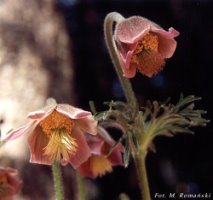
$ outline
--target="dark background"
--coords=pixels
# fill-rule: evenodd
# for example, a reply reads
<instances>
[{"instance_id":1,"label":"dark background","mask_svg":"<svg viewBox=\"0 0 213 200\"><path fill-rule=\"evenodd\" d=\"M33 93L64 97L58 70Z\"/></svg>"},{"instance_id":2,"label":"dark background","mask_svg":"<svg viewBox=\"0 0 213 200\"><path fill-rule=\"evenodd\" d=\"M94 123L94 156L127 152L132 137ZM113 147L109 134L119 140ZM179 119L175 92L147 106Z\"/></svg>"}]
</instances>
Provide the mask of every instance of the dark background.
<instances>
[{"instance_id":1,"label":"dark background","mask_svg":"<svg viewBox=\"0 0 213 200\"><path fill-rule=\"evenodd\" d=\"M167 61L165 69L157 75L150 79L139 74L131 80L135 92L142 105L147 99L164 101L170 96L174 104L177 101L181 93L188 95L192 94L202 97L201 101L197 103L197 107L208 111L206 118L212 119L213 111L212 107L213 99L211 88L213 83L212 72L213 32L212 19L213 21L213 2L209 0L192 1L170 0L165 1L151 0L86 0L82 1L72 0L60 0L58 5L65 18L68 30L73 42L72 51L74 55L76 92L78 96L78 106L89 110L88 101L91 100L95 101L98 110L105 109L102 105L103 101L118 100L125 100L120 87L106 48L103 35L103 21L107 13L114 11L120 12L123 16L128 17L134 15L138 15L143 16L159 24L167 30L171 26L180 32L180 36L177 37L178 47L173 57ZM161 193L178 192L198 193L213 192L213 175L212 171L213 167L212 150L212 122L205 128L195 128L195 136L181 134L171 138L160 137L155 140L157 154L149 153L147 161L147 166L152 196L157 192ZM128 169L116 168L113 173L95 181L99 184L101 192L100 200L117 199L119 193L124 192L128 194L134 200L139 199L139 193L136 181L133 162L132 161Z\"/></svg>"}]
</instances>

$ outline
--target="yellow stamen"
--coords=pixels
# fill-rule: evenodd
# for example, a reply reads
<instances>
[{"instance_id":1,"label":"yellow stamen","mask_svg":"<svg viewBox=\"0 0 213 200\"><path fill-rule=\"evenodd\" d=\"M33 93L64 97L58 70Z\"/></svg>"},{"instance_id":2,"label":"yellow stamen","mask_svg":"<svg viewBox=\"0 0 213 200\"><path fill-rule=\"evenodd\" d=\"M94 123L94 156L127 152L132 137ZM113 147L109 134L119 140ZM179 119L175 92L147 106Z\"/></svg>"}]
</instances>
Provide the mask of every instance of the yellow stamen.
<instances>
[{"instance_id":1,"label":"yellow stamen","mask_svg":"<svg viewBox=\"0 0 213 200\"><path fill-rule=\"evenodd\" d=\"M66 116L56 111L53 111L52 113L39 123L42 128L44 133L49 137L51 136L53 130L58 129L67 129L65 130L69 133L71 133L72 130L74 125L74 121L69 118Z\"/></svg>"},{"instance_id":2,"label":"yellow stamen","mask_svg":"<svg viewBox=\"0 0 213 200\"><path fill-rule=\"evenodd\" d=\"M47 145L44 149L45 150L44 155L45 155L49 156L51 160L56 160L58 161L62 159L68 159L73 155L76 153L78 146L75 140L75 139L70 136L65 129L55 129L57 130L53 130L49 141Z\"/></svg>"},{"instance_id":3,"label":"yellow stamen","mask_svg":"<svg viewBox=\"0 0 213 200\"><path fill-rule=\"evenodd\" d=\"M62 159L68 159L76 153L78 147L77 143L73 137L71 137L72 130L75 122L66 116L56 111L53 111L50 115L40 122L40 125L42 129L44 134L49 138L49 141L47 145L44 149L44 155L47 155L52 160L56 160L58 161Z\"/></svg>"},{"instance_id":4,"label":"yellow stamen","mask_svg":"<svg viewBox=\"0 0 213 200\"><path fill-rule=\"evenodd\" d=\"M133 55L132 60L131 62L134 63L139 64L139 62L140 62L138 58L143 51L157 52L158 50L158 36L152 33L149 33L143 37L139 42L138 40L138 43Z\"/></svg>"},{"instance_id":5,"label":"yellow stamen","mask_svg":"<svg viewBox=\"0 0 213 200\"><path fill-rule=\"evenodd\" d=\"M100 177L104 175L108 172L111 172L112 170L112 165L110 161L104 156L94 156L90 157L90 169L91 169L94 176L97 177L95 176L100 176Z\"/></svg>"}]
</instances>

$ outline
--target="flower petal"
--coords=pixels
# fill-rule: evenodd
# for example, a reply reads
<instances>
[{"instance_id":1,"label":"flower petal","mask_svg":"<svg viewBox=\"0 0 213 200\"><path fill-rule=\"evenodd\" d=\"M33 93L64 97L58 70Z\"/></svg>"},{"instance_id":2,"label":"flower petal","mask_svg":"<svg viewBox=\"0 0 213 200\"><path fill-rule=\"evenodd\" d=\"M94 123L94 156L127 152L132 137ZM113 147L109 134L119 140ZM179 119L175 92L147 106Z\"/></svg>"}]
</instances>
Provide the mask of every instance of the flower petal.
<instances>
[{"instance_id":1,"label":"flower petal","mask_svg":"<svg viewBox=\"0 0 213 200\"><path fill-rule=\"evenodd\" d=\"M93 117L91 114L83 118L76 120L76 126L77 126L84 132L86 132L90 134L95 135L97 134L97 122Z\"/></svg>"},{"instance_id":2,"label":"flower petal","mask_svg":"<svg viewBox=\"0 0 213 200\"><path fill-rule=\"evenodd\" d=\"M131 64L129 68L130 69L123 70L123 76L127 78L133 78L135 76L136 72L136 68L134 64Z\"/></svg>"},{"instance_id":3,"label":"flower petal","mask_svg":"<svg viewBox=\"0 0 213 200\"><path fill-rule=\"evenodd\" d=\"M172 39L178 36L180 33L172 27L170 27L168 31L163 30L165 29L160 29L156 27L151 27L151 31L156 33L167 39Z\"/></svg>"},{"instance_id":4,"label":"flower petal","mask_svg":"<svg viewBox=\"0 0 213 200\"><path fill-rule=\"evenodd\" d=\"M90 160L89 158L86 162L81 165L78 169L81 176L85 177L94 178L92 179L97 178L93 175L90 164Z\"/></svg>"},{"instance_id":5,"label":"flower petal","mask_svg":"<svg viewBox=\"0 0 213 200\"><path fill-rule=\"evenodd\" d=\"M32 121L30 122L26 125L12 131L2 139L2 141L6 141L13 140L23 135L24 134L26 134L33 131L33 130L37 124L36 121Z\"/></svg>"},{"instance_id":6,"label":"flower petal","mask_svg":"<svg viewBox=\"0 0 213 200\"><path fill-rule=\"evenodd\" d=\"M13 199L12 196L19 192L22 186L22 181L17 178L18 172L16 169L10 168L0 168L0 181L2 177L3 178L6 178L6 182L2 181L0 185L0 199L8 200L11 199L11 200Z\"/></svg>"},{"instance_id":7,"label":"flower petal","mask_svg":"<svg viewBox=\"0 0 213 200\"><path fill-rule=\"evenodd\" d=\"M17 171L16 174L14 177L14 174L8 174L7 179L8 183L10 186L10 194L13 195L15 194L21 189L22 185L22 181L19 180L15 177L16 175L17 177Z\"/></svg>"},{"instance_id":8,"label":"flower petal","mask_svg":"<svg viewBox=\"0 0 213 200\"><path fill-rule=\"evenodd\" d=\"M99 137L99 135L97 136L95 136L87 134L86 136L86 140L91 150L91 153L96 155L100 155L102 154L101 150L103 145L104 145L104 140Z\"/></svg>"},{"instance_id":9,"label":"flower petal","mask_svg":"<svg viewBox=\"0 0 213 200\"><path fill-rule=\"evenodd\" d=\"M108 158L111 162L113 166L117 166L118 165L122 166L124 165L123 160L122 153L124 152L124 148L122 144L118 144L111 154L110 154Z\"/></svg>"},{"instance_id":10,"label":"flower petal","mask_svg":"<svg viewBox=\"0 0 213 200\"><path fill-rule=\"evenodd\" d=\"M130 63L132 56L134 52L134 50L130 51L129 52L127 48L127 54L125 55L120 53L120 58L122 59L120 59L122 71L123 71L123 76L127 77L128 78L133 78L135 76L136 72L136 66L135 66L131 64Z\"/></svg>"},{"instance_id":11,"label":"flower petal","mask_svg":"<svg viewBox=\"0 0 213 200\"><path fill-rule=\"evenodd\" d=\"M29 113L28 116L29 119L37 120L41 120L48 116L49 115L55 110L56 106L57 105L50 105L45 107L41 110L35 111Z\"/></svg>"},{"instance_id":12,"label":"flower petal","mask_svg":"<svg viewBox=\"0 0 213 200\"><path fill-rule=\"evenodd\" d=\"M117 25L115 29L115 37L118 41L129 44L132 44L136 42L142 37L150 31L150 28L153 23L149 20L145 18L138 16L134 16L124 20L124 21L118 24Z\"/></svg>"},{"instance_id":13,"label":"flower petal","mask_svg":"<svg viewBox=\"0 0 213 200\"><path fill-rule=\"evenodd\" d=\"M173 39L179 35L178 31L171 27L167 32L161 27L153 22L145 18L138 16L134 16L124 20L116 25L114 35L119 54L120 54L120 60L123 73L123 76L130 78L134 77L136 73L137 69L143 74L149 77L151 77L158 72L163 69L165 63L165 59L172 57L176 48L177 42ZM158 36L158 43L157 54L152 54L152 56L148 56L144 57L146 61L140 60L135 60L138 62L131 62L139 41L142 41L144 36L151 32ZM138 57L138 52L137 55ZM148 59L148 64L147 62Z\"/></svg>"},{"instance_id":14,"label":"flower petal","mask_svg":"<svg viewBox=\"0 0 213 200\"><path fill-rule=\"evenodd\" d=\"M76 121L75 122L78 127L85 132L89 133L94 135L97 134L97 121L95 120L90 112L82 110L83 109L76 108L72 106L64 104L58 104L57 108L56 110L61 113L72 119L76 119Z\"/></svg>"},{"instance_id":15,"label":"flower petal","mask_svg":"<svg viewBox=\"0 0 213 200\"><path fill-rule=\"evenodd\" d=\"M168 39L164 38L161 36L157 37L159 38L159 53L163 56L161 57L168 58L172 57L172 56L174 53L176 49L177 43L174 39Z\"/></svg>"},{"instance_id":16,"label":"flower petal","mask_svg":"<svg viewBox=\"0 0 213 200\"><path fill-rule=\"evenodd\" d=\"M76 139L76 143L78 144L78 148L76 154L70 158L69 162L75 169L77 168L89 158L91 154L90 149L87 143L84 135L80 129L76 128L75 128L72 133L72 137Z\"/></svg>"},{"instance_id":17,"label":"flower petal","mask_svg":"<svg viewBox=\"0 0 213 200\"><path fill-rule=\"evenodd\" d=\"M154 28L153 27L152 32L154 32L158 35L159 45L159 53L160 53L162 57L167 58L171 58L174 53L176 49L177 43L177 42L173 39L179 35L179 32L175 30L175 29L171 27L168 32L162 29L158 29Z\"/></svg>"},{"instance_id":18,"label":"flower petal","mask_svg":"<svg viewBox=\"0 0 213 200\"><path fill-rule=\"evenodd\" d=\"M91 113L87 111L85 111L79 108L77 108L67 104L58 104L56 108L56 112L57 111L67 116L72 119L79 119L84 118L91 115Z\"/></svg>"},{"instance_id":19,"label":"flower petal","mask_svg":"<svg viewBox=\"0 0 213 200\"><path fill-rule=\"evenodd\" d=\"M29 135L28 141L31 153L31 155L30 162L34 163L43 164L51 165L53 161L47 156L44 155L44 149L47 145L48 143L48 139L46 135L42 132L42 128L39 126L38 125L30 136Z\"/></svg>"},{"instance_id":20,"label":"flower petal","mask_svg":"<svg viewBox=\"0 0 213 200\"><path fill-rule=\"evenodd\" d=\"M43 117L46 113L45 111L41 110L37 111L31 112L28 114L28 118L36 120L37 119L39 119Z\"/></svg>"}]
</instances>

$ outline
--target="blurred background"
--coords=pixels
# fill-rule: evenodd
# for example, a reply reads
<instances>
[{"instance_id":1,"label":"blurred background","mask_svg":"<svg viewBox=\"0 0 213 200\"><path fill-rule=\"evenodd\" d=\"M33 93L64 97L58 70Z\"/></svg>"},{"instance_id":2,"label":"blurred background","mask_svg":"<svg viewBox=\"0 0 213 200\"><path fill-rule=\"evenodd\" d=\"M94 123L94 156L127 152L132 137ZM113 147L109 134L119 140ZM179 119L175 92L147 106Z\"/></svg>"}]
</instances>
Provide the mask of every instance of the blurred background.
<instances>
[{"instance_id":1,"label":"blurred background","mask_svg":"<svg viewBox=\"0 0 213 200\"><path fill-rule=\"evenodd\" d=\"M213 111L212 104L213 100L212 89L213 81L212 74L213 30L212 22L213 18L213 2L209 0L109 0L20 0L0 0L0 118L2 133L26 123L26 114L33 110L37 110L45 104L47 98L52 97L61 103L69 103L87 110L89 109L88 100L94 100L98 111L105 109L103 102L113 100L125 100L108 54L103 37L103 21L107 13L116 11L127 17L134 15L141 15L157 23L167 30L171 26L180 32L177 49L173 57L167 61L165 69L157 75L150 79L139 74L131 80L135 92L142 106L147 99L163 101L170 97L172 102L176 103L181 93L188 95L192 94L202 97L202 101L197 103L197 107L208 111L206 118L212 119ZM189 193L200 193L213 192L212 123L209 123L207 127L194 129L195 135L187 135L181 134L171 138L160 137L155 140L157 153L149 153L147 160L147 167L152 196L156 193L182 192ZM0 166L13 166L20 169L20 175L25 183L19 199L39 200L54 199L51 184L51 169L47 166L28 164L29 154L25 138L21 138L2 147L0 151ZM87 185L91 200L111 200L118 199L119 194L125 192L132 200L139 200L139 194L133 161L126 170L120 167L115 168L113 173L94 180L87 180ZM66 166L63 170L66 186L66 199L76 199L74 191L76 186L72 170ZM34 172L39 176L36 180L33 176Z\"/></svg>"}]
</instances>

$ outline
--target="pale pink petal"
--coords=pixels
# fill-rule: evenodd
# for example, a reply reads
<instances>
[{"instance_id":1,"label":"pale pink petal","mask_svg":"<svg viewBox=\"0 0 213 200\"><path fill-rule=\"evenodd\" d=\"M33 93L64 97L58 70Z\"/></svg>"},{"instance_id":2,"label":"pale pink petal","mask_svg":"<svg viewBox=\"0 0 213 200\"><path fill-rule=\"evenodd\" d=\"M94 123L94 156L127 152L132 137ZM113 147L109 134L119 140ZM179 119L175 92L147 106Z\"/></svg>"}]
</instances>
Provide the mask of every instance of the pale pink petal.
<instances>
[{"instance_id":1,"label":"pale pink petal","mask_svg":"<svg viewBox=\"0 0 213 200\"><path fill-rule=\"evenodd\" d=\"M28 141L30 149L31 155L30 162L34 163L43 164L51 165L53 161L47 156L44 155L44 149L47 145L48 143L48 139L46 135L42 132L42 128L39 126L36 127L36 128L30 136L29 135Z\"/></svg>"},{"instance_id":2,"label":"pale pink petal","mask_svg":"<svg viewBox=\"0 0 213 200\"><path fill-rule=\"evenodd\" d=\"M120 57L121 67L123 72L123 76L129 78L133 78L135 76L136 72L136 66L132 64L130 64L131 58L132 60L132 55L134 51L128 51L126 55L125 56L127 57L123 57L122 53L121 55L120 53Z\"/></svg>"},{"instance_id":3,"label":"pale pink petal","mask_svg":"<svg viewBox=\"0 0 213 200\"><path fill-rule=\"evenodd\" d=\"M164 31L166 30L160 28L160 29L156 27L152 27L150 31L158 34L167 39L173 39L179 35L180 33L172 27L170 27L168 31Z\"/></svg>"},{"instance_id":4,"label":"pale pink petal","mask_svg":"<svg viewBox=\"0 0 213 200\"><path fill-rule=\"evenodd\" d=\"M89 159L78 168L80 175L84 177L95 178L91 170L90 161L90 159Z\"/></svg>"},{"instance_id":5,"label":"pale pink petal","mask_svg":"<svg viewBox=\"0 0 213 200\"><path fill-rule=\"evenodd\" d=\"M174 38L180 35L180 34L181 33L172 27L170 27L169 30L170 35Z\"/></svg>"},{"instance_id":6,"label":"pale pink petal","mask_svg":"<svg viewBox=\"0 0 213 200\"><path fill-rule=\"evenodd\" d=\"M31 112L28 114L28 118L32 119L36 120L34 119L39 119L43 117L46 113L45 111L41 110L37 111Z\"/></svg>"},{"instance_id":7,"label":"pale pink petal","mask_svg":"<svg viewBox=\"0 0 213 200\"><path fill-rule=\"evenodd\" d=\"M179 35L179 32L174 29L175 28L170 28L168 32L162 29L158 29L154 28L153 27L152 32L155 32L158 36L159 42L159 46L158 50L162 57L167 58L171 58L174 53L176 49L177 43L177 42L173 39Z\"/></svg>"},{"instance_id":8,"label":"pale pink petal","mask_svg":"<svg viewBox=\"0 0 213 200\"><path fill-rule=\"evenodd\" d=\"M122 144L117 144L117 145L113 150L111 154L110 154L108 158L111 162L113 166L119 165L123 165L122 156L123 151L124 153L124 148ZM115 143L115 140L111 137L105 129L99 126L98 129L99 133L98 137L100 137L105 143L109 145L110 149Z\"/></svg>"},{"instance_id":9,"label":"pale pink petal","mask_svg":"<svg viewBox=\"0 0 213 200\"><path fill-rule=\"evenodd\" d=\"M67 104L58 104L56 108L56 112L57 111L67 116L72 119L79 119L84 118L91 115L91 113L87 111L85 111L79 108L77 108Z\"/></svg>"},{"instance_id":10,"label":"pale pink petal","mask_svg":"<svg viewBox=\"0 0 213 200\"><path fill-rule=\"evenodd\" d=\"M104 145L104 140L98 136L95 136L87 134L86 136L86 140L91 150L91 153L96 155L100 155L102 154L101 150L103 145Z\"/></svg>"},{"instance_id":11,"label":"pale pink petal","mask_svg":"<svg viewBox=\"0 0 213 200\"><path fill-rule=\"evenodd\" d=\"M121 42L129 44L132 44L136 42L142 37L147 34L150 30L152 23L151 21L145 18L138 16L134 16L124 20L123 22L117 24L117 25L115 29L115 38Z\"/></svg>"},{"instance_id":12,"label":"pale pink petal","mask_svg":"<svg viewBox=\"0 0 213 200\"><path fill-rule=\"evenodd\" d=\"M122 63L124 64L121 66L123 70L124 71L128 70L130 68L130 64L134 51L134 49L130 51L128 50L126 54L127 55L120 54Z\"/></svg>"},{"instance_id":13,"label":"pale pink petal","mask_svg":"<svg viewBox=\"0 0 213 200\"><path fill-rule=\"evenodd\" d=\"M10 186L10 194L13 195L17 193L18 193L19 189L20 190L22 186L22 181L18 180L14 175L9 175L8 173L7 179L8 183Z\"/></svg>"},{"instance_id":14,"label":"pale pink petal","mask_svg":"<svg viewBox=\"0 0 213 200\"><path fill-rule=\"evenodd\" d=\"M164 65L164 59L169 58L174 54L177 44L174 38L178 36L180 33L171 27L167 32L161 27L153 22L145 18L137 16L133 16L124 20L116 25L114 35L116 42L119 54L120 54L120 60L123 73L123 76L130 78L134 77L138 68L141 73L149 77L151 77L162 69ZM159 41L158 50L159 56L149 59L149 63L144 65L144 63L139 65L131 63L131 61L139 40L141 40L149 31L157 35L158 35ZM154 66L148 64L154 62ZM160 60L159 64L155 63ZM142 67L144 69L139 69ZM155 59L160 58L162 59Z\"/></svg>"},{"instance_id":15,"label":"pale pink petal","mask_svg":"<svg viewBox=\"0 0 213 200\"><path fill-rule=\"evenodd\" d=\"M123 160L122 153L124 152L124 148L122 144L118 144L111 154L110 154L108 158L111 162L113 166L117 166L118 165L122 166L124 165Z\"/></svg>"},{"instance_id":16,"label":"pale pink petal","mask_svg":"<svg viewBox=\"0 0 213 200\"><path fill-rule=\"evenodd\" d=\"M164 38L161 36L157 37L159 38L159 53L163 56L161 57L168 58L172 57L172 56L174 53L176 49L177 43L174 39L168 39Z\"/></svg>"},{"instance_id":17,"label":"pale pink petal","mask_svg":"<svg viewBox=\"0 0 213 200\"><path fill-rule=\"evenodd\" d=\"M76 154L70 158L69 162L75 169L79 167L80 165L86 161L87 161L91 154L90 149L85 139L85 137L81 130L77 128L75 128L72 133L71 136L76 139L76 140L78 147Z\"/></svg>"},{"instance_id":18,"label":"pale pink petal","mask_svg":"<svg viewBox=\"0 0 213 200\"><path fill-rule=\"evenodd\" d=\"M123 70L123 76L127 78L133 78L135 76L136 72L136 68L134 64L131 64L128 70Z\"/></svg>"},{"instance_id":19,"label":"pale pink petal","mask_svg":"<svg viewBox=\"0 0 213 200\"><path fill-rule=\"evenodd\" d=\"M137 42L136 42L132 44L127 44L119 42L116 42L118 46L117 45L118 51L119 53L123 61L123 62L125 65L124 67L128 69L130 61L130 58L128 61L128 57L131 58L137 46Z\"/></svg>"},{"instance_id":20,"label":"pale pink petal","mask_svg":"<svg viewBox=\"0 0 213 200\"><path fill-rule=\"evenodd\" d=\"M2 141L6 141L13 140L23 135L24 134L26 134L32 132L37 124L37 122L36 121L32 121L30 122L26 125L12 131L2 139Z\"/></svg>"},{"instance_id":21,"label":"pale pink petal","mask_svg":"<svg viewBox=\"0 0 213 200\"><path fill-rule=\"evenodd\" d=\"M3 184L2 187L5 187L5 191L0 191L0 199L4 200L8 199L6 200L12 199L12 196L19 192L22 186L22 181L17 178L18 173L17 170L10 168L0 168L0 180L2 176L7 178L7 182L4 186L4 183L1 183ZM1 185L0 186L1 188Z\"/></svg>"},{"instance_id":22,"label":"pale pink petal","mask_svg":"<svg viewBox=\"0 0 213 200\"><path fill-rule=\"evenodd\" d=\"M34 120L29 122L28 124L13 131L9 134L4 137L6 138L3 138L3 141L13 140L23 135L24 134L31 133L31 134L28 139L31 151L32 152L31 157L31 162L39 163L44 164L51 164L48 158L46 157L42 157L41 154L41 150L39 149L41 145L45 139L44 137L39 137L42 135L37 134L39 131L41 132L40 128L37 127L40 122L40 121L53 112L56 106L55 105L53 106L49 106L47 110L46 108L46 112L44 111L38 111L32 112L27 116L31 119L35 119ZM37 145L38 143L38 147ZM39 155L38 153L39 151Z\"/></svg>"},{"instance_id":23,"label":"pale pink petal","mask_svg":"<svg viewBox=\"0 0 213 200\"><path fill-rule=\"evenodd\" d=\"M95 135L97 134L97 122L93 117L91 114L83 118L76 120L76 126L78 126L82 131L90 134Z\"/></svg>"},{"instance_id":24,"label":"pale pink petal","mask_svg":"<svg viewBox=\"0 0 213 200\"><path fill-rule=\"evenodd\" d=\"M28 118L31 119L36 120L40 120L44 118L50 114L54 111L57 105L53 104L55 105L49 105L45 107L41 110L31 112L28 114Z\"/></svg>"}]
</instances>

